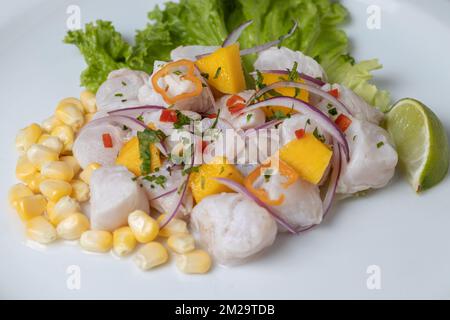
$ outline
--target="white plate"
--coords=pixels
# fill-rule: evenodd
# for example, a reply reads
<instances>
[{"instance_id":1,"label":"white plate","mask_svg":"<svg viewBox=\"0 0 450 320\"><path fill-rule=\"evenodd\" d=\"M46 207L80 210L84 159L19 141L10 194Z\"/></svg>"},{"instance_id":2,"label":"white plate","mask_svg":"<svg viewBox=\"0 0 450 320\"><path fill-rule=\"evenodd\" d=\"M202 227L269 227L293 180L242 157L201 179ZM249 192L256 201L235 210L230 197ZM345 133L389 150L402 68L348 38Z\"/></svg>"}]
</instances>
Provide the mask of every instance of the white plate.
<instances>
[{"instance_id":1,"label":"white plate","mask_svg":"<svg viewBox=\"0 0 450 320\"><path fill-rule=\"evenodd\" d=\"M449 178L437 188L418 197L403 180L397 180L385 189L361 198L348 200L337 205L330 219L315 231L296 237L282 236L265 255L249 264L231 269L215 268L211 275L196 277L182 275L176 272L174 264L143 274L128 260L120 261L108 255L86 255L75 245L56 245L40 250L34 250L25 245L22 225L3 199L1 204L0 225L0 298L63 298L212 299L228 298L273 299L326 298L450 298L450 215ZM50 116L60 98L79 95L79 75L85 64L75 48L61 43L66 30L66 9L69 4L78 4L81 9L83 23L100 18L110 20L129 38L133 31L146 23L146 14L156 1L56 1L22 0L3 4L0 18L0 37L2 44L0 55L0 102L2 113L1 135L1 196L5 199L9 186L14 183L14 137L18 129L34 121ZM346 28L352 40L353 52L357 59L379 57L385 68L377 74L377 82L392 92L395 99L407 96L418 98L433 108L445 125L450 128L449 88L450 82L450 2L442 0L427 1L347 0L343 2L349 9L354 19ZM369 30L366 25L368 5L380 5L382 17L380 30ZM367 268L374 264L381 272L381 290L369 290L367 286ZM70 290L66 284L71 274L68 266L78 266L81 273L81 290Z\"/></svg>"}]
</instances>

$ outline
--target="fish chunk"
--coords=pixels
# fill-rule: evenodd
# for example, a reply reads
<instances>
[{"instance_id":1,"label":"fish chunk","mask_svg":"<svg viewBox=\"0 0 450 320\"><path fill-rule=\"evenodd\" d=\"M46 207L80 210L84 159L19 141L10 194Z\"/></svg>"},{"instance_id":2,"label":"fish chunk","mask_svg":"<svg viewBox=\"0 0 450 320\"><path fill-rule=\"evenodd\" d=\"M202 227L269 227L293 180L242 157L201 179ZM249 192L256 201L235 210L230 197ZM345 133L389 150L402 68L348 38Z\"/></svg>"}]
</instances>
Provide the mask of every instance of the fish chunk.
<instances>
[{"instance_id":1,"label":"fish chunk","mask_svg":"<svg viewBox=\"0 0 450 320\"><path fill-rule=\"evenodd\" d=\"M221 194L207 197L198 204L193 210L191 217L191 226L194 233L200 242L215 258L220 264L227 265L234 265L242 263L246 261L251 257L259 253L264 249L272 245L276 237L277 231L277 226L275 221L266 210L240 194Z\"/></svg>"},{"instance_id":2,"label":"fish chunk","mask_svg":"<svg viewBox=\"0 0 450 320\"><path fill-rule=\"evenodd\" d=\"M98 230L112 231L127 224L128 215L135 210L141 210L145 212L149 212L149 204L144 189L134 180L135 176L124 167L120 166L114 166L110 167L104 167L94 171L91 180L90 220L93 229Z\"/></svg>"}]
</instances>

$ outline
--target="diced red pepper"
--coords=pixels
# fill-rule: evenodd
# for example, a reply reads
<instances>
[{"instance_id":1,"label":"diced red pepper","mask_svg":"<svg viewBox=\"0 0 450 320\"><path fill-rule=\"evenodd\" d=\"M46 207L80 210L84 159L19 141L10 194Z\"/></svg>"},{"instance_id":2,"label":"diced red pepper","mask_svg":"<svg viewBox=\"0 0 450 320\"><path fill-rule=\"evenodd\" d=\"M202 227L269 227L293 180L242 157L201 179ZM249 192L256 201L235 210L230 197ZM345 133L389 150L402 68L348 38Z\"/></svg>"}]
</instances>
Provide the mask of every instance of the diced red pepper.
<instances>
[{"instance_id":1,"label":"diced red pepper","mask_svg":"<svg viewBox=\"0 0 450 320\"><path fill-rule=\"evenodd\" d=\"M175 110L174 110L167 109L163 110L160 117L160 121L163 122L170 122L174 123L177 122L177 115Z\"/></svg>"},{"instance_id":2,"label":"diced red pepper","mask_svg":"<svg viewBox=\"0 0 450 320\"><path fill-rule=\"evenodd\" d=\"M105 148L113 148L113 143L112 138L110 134L104 134L102 135L103 143Z\"/></svg>"},{"instance_id":3,"label":"diced red pepper","mask_svg":"<svg viewBox=\"0 0 450 320\"><path fill-rule=\"evenodd\" d=\"M305 135L305 131L304 129L300 129L295 131L295 136L296 134L297 139L300 139L304 137Z\"/></svg>"},{"instance_id":4,"label":"diced red pepper","mask_svg":"<svg viewBox=\"0 0 450 320\"><path fill-rule=\"evenodd\" d=\"M213 113L215 114L209 114L205 116L210 119L214 119L217 118L217 114Z\"/></svg>"},{"instance_id":5,"label":"diced red pepper","mask_svg":"<svg viewBox=\"0 0 450 320\"><path fill-rule=\"evenodd\" d=\"M232 107L239 103L240 104L245 103L245 99L244 99L238 95L234 95L228 99L226 104L228 108L229 107Z\"/></svg>"},{"instance_id":6,"label":"diced red pepper","mask_svg":"<svg viewBox=\"0 0 450 320\"><path fill-rule=\"evenodd\" d=\"M238 103L230 107L229 108L230 113L233 114L238 113L243 110L246 106L244 103Z\"/></svg>"},{"instance_id":7,"label":"diced red pepper","mask_svg":"<svg viewBox=\"0 0 450 320\"><path fill-rule=\"evenodd\" d=\"M339 99L340 94L338 89L333 89L329 91L328 92L328 93L337 99L338 97Z\"/></svg>"},{"instance_id":8,"label":"diced red pepper","mask_svg":"<svg viewBox=\"0 0 450 320\"><path fill-rule=\"evenodd\" d=\"M339 127L342 132L345 132L352 123L352 120L348 118L348 117L343 114L340 114L335 121L336 125Z\"/></svg>"}]
</instances>

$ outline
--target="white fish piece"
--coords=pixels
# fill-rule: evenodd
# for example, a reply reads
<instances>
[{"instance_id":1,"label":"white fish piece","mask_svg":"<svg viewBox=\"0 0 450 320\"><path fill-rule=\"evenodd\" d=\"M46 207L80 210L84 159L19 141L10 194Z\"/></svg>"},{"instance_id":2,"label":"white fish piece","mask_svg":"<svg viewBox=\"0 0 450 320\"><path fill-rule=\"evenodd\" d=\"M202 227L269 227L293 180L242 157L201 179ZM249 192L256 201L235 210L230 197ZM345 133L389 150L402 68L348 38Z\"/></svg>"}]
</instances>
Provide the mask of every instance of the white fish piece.
<instances>
[{"instance_id":1,"label":"white fish piece","mask_svg":"<svg viewBox=\"0 0 450 320\"><path fill-rule=\"evenodd\" d=\"M251 130L247 131L245 135L245 150L239 154L239 163L254 164L260 164L265 162L271 157L276 154L281 147L280 130L275 128L269 128L271 129Z\"/></svg>"},{"instance_id":2,"label":"white fish piece","mask_svg":"<svg viewBox=\"0 0 450 320\"><path fill-rule=\"evenodd\" d=\"M229 107L227 105L228 100L234 95L225 95L218 100L216 104L220 112L220 117L228 121L232 124L234 128L239 129L245 130L257 127L265 123L266 118L264 112L260 109L245 113L235 119L233 114L229 111ZM254 90L247 90L238 94L238 95L243 98L246 102L253 96L255 92Z\"/></svg>"},{"instance_id":3,"label":"white fish piece","mask_svg":"<svg viewBox=\"0 0 450 320\"><path fill-rule=\"evenodd\" d=\"M127 219L129 214L137 209L149 213L149 203L144 190L137 182L132 180L136 177L123 166L112 166L110 167L103 167L94 171L91 180L90 218L92 228L98 230L113 231L118 228L127 225Z\"/></svg>"},{"instance_id":4,"label":"white fish piece","mask_svg":"<svg viewBox=\"0 0 450 320\"><path fill-rule=\"evenodd\" d=\"M382 128L369 122L353 118L352 123L346 131L346 136L350 150L350 162L343 161L343 168L336 193L343 194L352 194L373 188L374 189L381 188L387 185L394 175L396 166L398 162L398 155L390 140L388 133Z\"/></svg>"},{"instance_id":5,"label":"white fish piece","mask_svg":"<svg viewBox=\"0 0 450 320\"><path fill-rule=\"evenodd\" d=\"M99 111L109 111L130 107L139 106L140 104L138 97L139 90L145 83L148 76L145 72L126 69L120 69L111 72L108 77L108 78L99 88L96 95L96 102Z\"/></svg>"},{"instance_id":6,"label":"white fish piece","mask_svg":"<svg viewBox=\"0 0 450 320\"><path fill-rule=\"evenodd\" d=\"M189 60L194 61L198 60L197 56L214 52L220 48L219 46L207 46L194 45L190 46L180 46L173 50L172 49L171 56L171 60L174 61L185 59Z\"/></svg>"},{"instance_id":7,"label":"white fish piece","mask_svg":"<svg viewBox=\"0 0 450 320\"><path fill-rule=\"evenodd\" d=\"M77 137L74 143L73 150L73 154L82 168L86 168L90 163L98 163L104 166L114 165L118 154L124 144L126 137L126 132L121 128L110 123L100 123L100 124L84 128ZM113 144L112 148L105 148L103 140L103 134L108 134L111 136Z\"/></svg>"},{"instance_id":8,"label":"white fish piece","mask_svg":"<svg viewBox=\"0 0 450 320\"><path fill-rule=\"evenodd\" d=\"M223 194L210 196L202 200L193 210L191 216L191 228L201 244L213 255L217 262L223 265L235 265L243 263L251 257L259 253L264 249L272 245L276 237L277 231L277 226L275 221L267 211L242 195L238 194L224 193Z\"/></svg>"},{"instance_id":9,"label":"white fish piece","mask_svg":"<svg viewBox=\"0 0 450 320\"><path fill-rule=\"evenodd\" d=\"M170 136L174 130L174 123L170 122L164 122L160 121L161 115L164 110L158 110L154 111L150 111L142 114L144 121L147 125L154 125L158 129L164 132L168 136ZM194 121L201 121L201 116L197 113L192 111L186 110L180 110L181 113L189 118ZM187 124L183 129L188 129Z\"/></svg>"},{"instance_id":10,"label":"white fish piece","mask_svg":"<svg viewBox=\"0 0 450 320\"><path fill-rule=\"evenodd\" d=\"M279 47L273 47L260 53L254 65L255 70L282 70L291 69L296 61L298 64L297 70L309 76L316 78L326 79L326 73L319 63L312 58L303 54L301 51L294 51L285 47L277 48Z\"/></svg>"},{"instance_id":11,"label":"white fish piece","mask_svg":"<svg viewBox=\"0 0 450 320\"><path fill-rule=\"evenodd\" d=\"M297 137L295 132L300 129L304 129L306 133L314 133L316 130L316 134L323 137L327 140L329 140L329 135L323 132L316 122L309 117L305 115L300 114L296 114L291 116L291 118L284 120L282 124L279 125L280 136L281 146L283 146L292 141L298 138Z\"/></svg>"},{"instance_id":12,"label":"white fish piece","mask_svg":"<svg viewBox=\"0 0 450 320\"><path fill-rule=\"evenodd\" d=\"M174 169L170 170L167 165L166 167L159 170L158 172L151 175L156 177L161 176L165 177L165 181L162 185L153 183L144 179L140 179L150 202L150 206L159 212L165 214L170 214L175 210L180 198L178 191L186 177L182 175L182 171L179 169ZM189 215L193 207L193 197L189 188L183 200L182 205L176 216L182 218ZM159 197L174 189L178 190L175 192L160 198Z\"/></svg>"},{"instance_id":13,"label":"white fish piece","mask_svg":"<svg viewBox=\"0 0 450 320\"><path fill-rule=\"evenodd\" d=\"M328 91L335 89L337 89L339 93L339 99L349 110L354 118L361 120L367 121L377 125L381 123L384 118L384 114L373 106L371 106L363 99L350 89L342 85L338 84L327 84L322 87L323 90ZM328 102L322 101L318 106L323 112L328 113Z\"/></svg>"},{"instance_id":14,"label":"white fish piece","mask_svg":"<svg viewBox=\"0 0 450 320\"><path fill-rule=\"evenodd\" d=\"M318 224L322 221L323 213L323 207L319 189L317 186L301 179L286 188L283 184L286 182L286 178L275 172L270 178L261 177L256 181L257 187L265 190L271 200L276 200L284 196L284 200L282 204L274 207L280 215L286 221L292 226L296 228L305 227ZM278 225L280 232L285 232L288 230L280 225Z\"/></svg>"}]
</instances>

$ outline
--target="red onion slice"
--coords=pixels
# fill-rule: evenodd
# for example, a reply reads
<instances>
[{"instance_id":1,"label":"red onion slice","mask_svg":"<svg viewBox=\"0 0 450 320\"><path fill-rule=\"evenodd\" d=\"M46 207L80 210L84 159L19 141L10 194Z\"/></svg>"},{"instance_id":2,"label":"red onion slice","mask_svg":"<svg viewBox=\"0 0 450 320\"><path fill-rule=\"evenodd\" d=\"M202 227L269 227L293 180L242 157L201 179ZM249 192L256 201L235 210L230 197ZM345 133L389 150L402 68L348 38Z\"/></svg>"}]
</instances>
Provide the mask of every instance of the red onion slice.
<instances>
[{"instance_id":1,"label":"red onion slice","mask_svg":"<svg viewBox=\"0 0 450 320\"><path fill-rule=\"evenodd\" d=\"M166 109L166 107L162 106L151 105L147 105L145 106L132 107L130 108L118 109L108 112L109 115L123 115L132 117L136 117L140 116L143 112L152 111L156 111Z\"/></svg>"},{"instance_id":2,"label":"red onion slice","mask_svg":"<svg viewBox=\"0 0 450 320\"><path fill-rule=\"evenodd\" d=\"M319 124L320 128L330 134L343 148L348 162L350 158L349 148L348 143L345 136L335 123L327 116L323 112L311 105L305 102L291 97L284 97L276 97L265 100L254 104L249 106L242 111L245 113L264 107L271 106L281 106L292 109L298 112L306 115L310 117Z\"/></svg>"},{"instance_id":3,"label":"red onion slice","mask_svg":"<svg viewBox=\"0 0 450 320\"><path fill-rule=\"evenodd\" d=\"M151 199L150 200L150 201L154 201L165 197L170 195L174 193L179 189L176 188L174 189L173 189L162 194L155 197Z\"/></svg>"},{"instance_id":4,"label":"red onion slice","mask_svg":"<svg viewBox=\"0 0 450 320\"><path fill-rule=\"evenodd\" d=\"M326 100L332 104L337 108L338 108L341 113L352 115L352 114L349 110L344 104L327 92L313 85L301 83L286 81L281 81L272 84L266 87L255 93L254 97L248 101L251 101L260 97L264 94L270 91L278 88L291 87L306 90Z\"/></svg>"},{"instance_id":5,"label":"red onion slice","mask_svg":"<svg viewBox=\"0 0 450 320\"><path fill-rule=\"evenodd\" d=\"M296 30L299 24L295 21L293 26L289 31L288 33L282 36L278 39L267 43L262 45L257 46L252 48L241 50L241 56L258 53L262 51L264 51L274 46L278 45L285 40L293 35Z\"/></svg>"},{"instance_id":6,"label":"red onion slice","mask_svg":"<svg viewBox=\"0 0 450 320\"><path fill-rule=\"evenodd\" d=\"M231 189L236 192L241 194L253 201L259 206L267 210L274 218L280 224L293 234L297 234L297 232L294 227L293 227L281 217L279 213L277 213L275 209L268 205L263 202L246 189L245 187L238 183L233 180L225 178L215 178L215 180Z\"/></svg>"},{"instance_id":7,"label":"red onion slice","mask_svg":"<svg viewBox=\"0 0 450 320\"><path fill-rule=\"evenodd\" d=\"M253 128L246 130L246 132L252 130L256 131L260 130L269 129L274 127L282 123L285 120L273 120L268 122L267 122L254 128Z\"/></svg>"},{"instance_id":8,"label":"red onion slice","mask_svg":"<svg viewBox=\"0 0 450 320\"><path fill-rule=\"evenodd\" d=\"M233 44L237 42L241 35L243 31L253 23L253 20L250 20L246 22L237 27L236 29L231 32L225 40L222 45L222 47L226 47Z\"/></svg>"},{"instance_id":9,"label":"red onion slice","mask_svg":"<svg viewBox=\"0 0 450 320\"><path fill-rule=\"evenodd\" d=\"M136 131L140 131L146 128L146 125L142 122L132 117L127 116L123 115L110 115L105 117L94 120L88 123L82 130L105 123L108 123L115 122L123 126L125 126L131 129Z\"/></svg>"},{"instance_id":10,"label":"red onion slice","mask_svg":"<svg viewBox=\"0 0 450 320\"><path fill-rule=\"evenodd\" d=\"M329 183L328 188L323 201L323 207L324 213L323 218L325 218L329 212L331 208L336 192L342 168L342 156L341 147L337 143L333 143L333 151L334 149L332 160L332 170Z\"/></svg>"},{"instance_id":11,"label":"red onion slice","mask_svg":"<svg viewBox=\"0 0 450 320\"><path fill-rule=\"evenodd\" d=\"M298 71L298 76L304 80L305 80L314 84L320 87L324 86L326 83L323 81L319 79L314 78L306 74L299 72ZM286 70L259 70L261 73L266 74L264 73L270 74L289 75L290 72ZM255 77L256 73L257 72L253 72L249 74Z\"/></svg>"}]
</instances>

